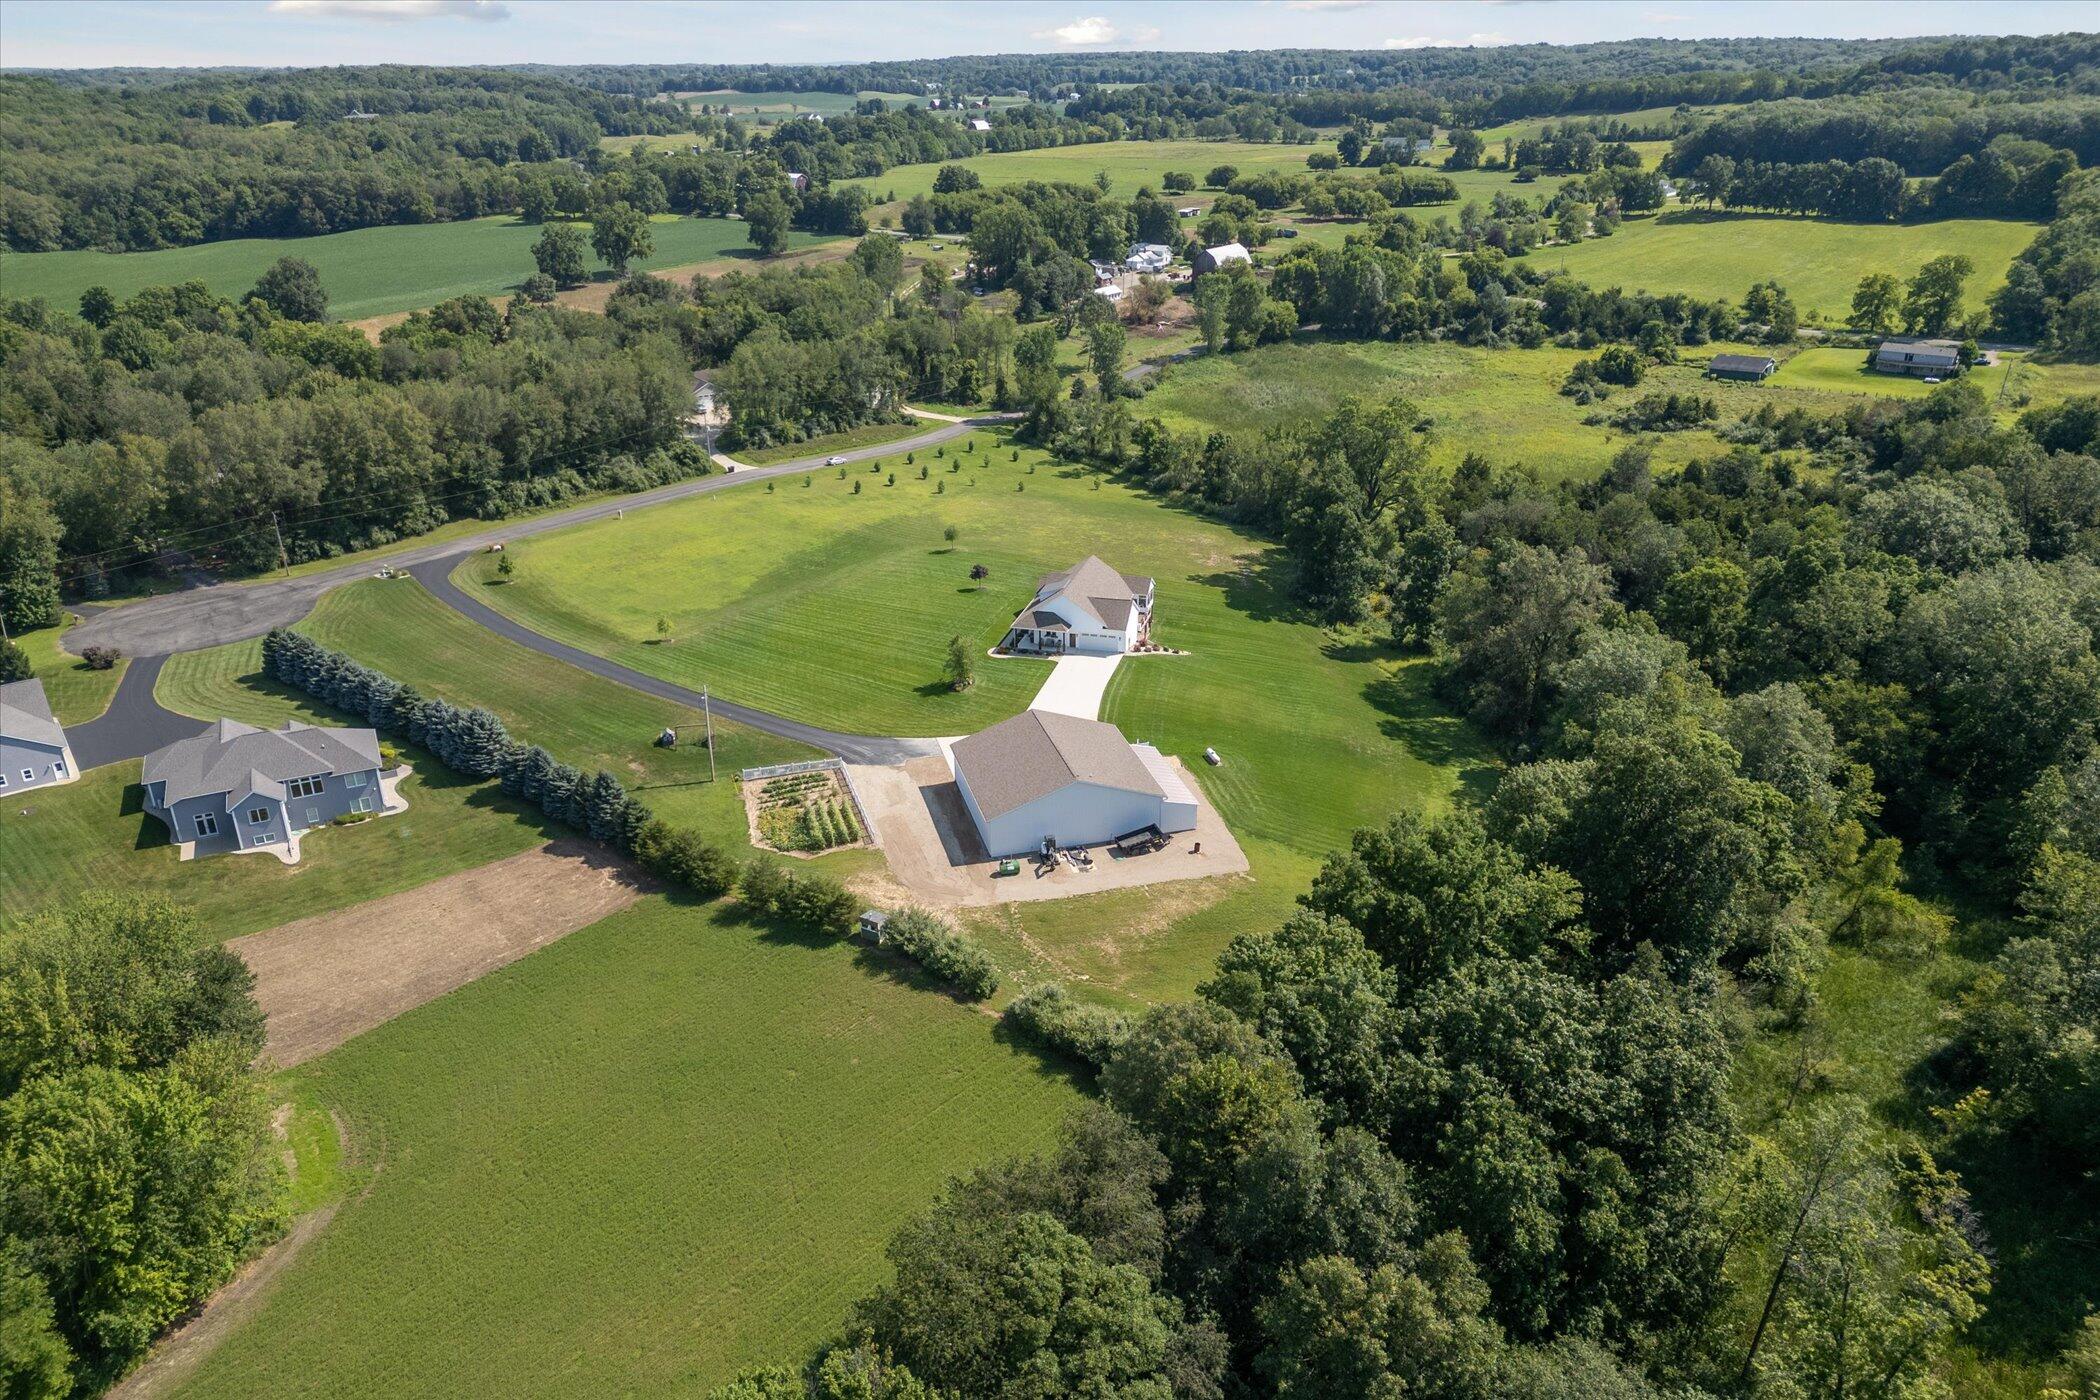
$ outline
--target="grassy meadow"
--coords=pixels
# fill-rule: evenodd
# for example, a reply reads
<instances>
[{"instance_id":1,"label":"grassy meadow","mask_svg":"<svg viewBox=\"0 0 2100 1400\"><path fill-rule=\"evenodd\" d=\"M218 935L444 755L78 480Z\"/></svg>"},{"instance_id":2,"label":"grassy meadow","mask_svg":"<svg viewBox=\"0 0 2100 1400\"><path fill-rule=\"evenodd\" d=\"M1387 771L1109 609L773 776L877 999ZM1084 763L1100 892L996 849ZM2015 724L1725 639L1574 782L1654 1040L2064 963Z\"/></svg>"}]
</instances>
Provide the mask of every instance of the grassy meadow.
<instances>
[{"instance_id":1,"label":"grassy meadow","mask_svg":"<svg viewBox=\"0 0 2100 1400\"><path fill-rule=\"evenodd\" d=\"M423 308L463 294L510 294L535 270L530 250L543 230L507 215L457 222L373 228L298 239L236 239L150 252L116 253L85 251L9 254L5 266L6 295L15 298L40 298L71 312L85 288L102 284L121 299L147 287L201 280L220 296L241 297L279 257L300 257L315 265L330 296L330 314L336 319L353 320ZM654 271L723 258L756 259L742 220L661 216L651 221L655 253L633 266ZM789 251L826 241L819 236L797 232L788 236ZM595 274L607 271L587 250L587 261Z\"/></svg>"},{"instance_id":2,"label":"grassy meadow","mask_svg":"<svg viewBox=\"0 0 2100 1400\"><path fill-rule=\"evenodd\" d=\"M2038 233L2042 225L2011 220L1967 219L1888 225L1680 208L1626 221L1612 237L1535 250L1527 259L1542 270L1564 270L1595 288L1620 287L1737 300L1756 282L1774 278L1787 288L1804 318L1814 315L1841 325L1848 319L1852 294L1861 278L1875 271L1906 278L1930 258L1955 252L1969 256L1977 267L1966 288L1966 305L1979 310L2004 279L2012 260Z\"/></svg>"},{"instance_id":3,"label":"grassy meadow","mask_svg":"<svg viewBox=\"0 0 2100 1400\"><path fill-rule=\"evenodd\" d=\"M809 941L732 922L729 905L694 907L656 896L376 1029L286 1076L292 1092L315 1095L340 1112L370 1189L347 1202L184 1388L184 1397L487 1395L583 1396L697 1394L745 1364L792 1357L838 1327L850 1302L881 1279L886 1238L953 1174L1041 1147L1080 1096L1061 1071L1005 1041L994 1021L914 982L893 962L829 940Z\"/></svg>"}]
</instances>

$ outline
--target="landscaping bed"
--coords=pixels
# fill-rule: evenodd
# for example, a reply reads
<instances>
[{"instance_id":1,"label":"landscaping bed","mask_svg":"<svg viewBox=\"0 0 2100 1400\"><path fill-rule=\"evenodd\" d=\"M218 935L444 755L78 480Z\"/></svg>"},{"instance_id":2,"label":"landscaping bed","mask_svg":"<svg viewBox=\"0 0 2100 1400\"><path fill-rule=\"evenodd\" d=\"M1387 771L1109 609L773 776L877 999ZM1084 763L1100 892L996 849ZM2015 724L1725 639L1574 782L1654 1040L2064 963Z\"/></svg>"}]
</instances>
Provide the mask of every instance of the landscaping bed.
<instances>
[{"instance_id":1,"label":"landscaping bed","mask_svg":"<svg viewBox=\"0 0 2100 1400\"><path fill-rule=\"evenodd\" d=\"M750 819L752 844L787 854L816 855L826 851L869 844L853 799L840 772L828 768L744 782L743 796Z\"/></svg>"}]
</instances>

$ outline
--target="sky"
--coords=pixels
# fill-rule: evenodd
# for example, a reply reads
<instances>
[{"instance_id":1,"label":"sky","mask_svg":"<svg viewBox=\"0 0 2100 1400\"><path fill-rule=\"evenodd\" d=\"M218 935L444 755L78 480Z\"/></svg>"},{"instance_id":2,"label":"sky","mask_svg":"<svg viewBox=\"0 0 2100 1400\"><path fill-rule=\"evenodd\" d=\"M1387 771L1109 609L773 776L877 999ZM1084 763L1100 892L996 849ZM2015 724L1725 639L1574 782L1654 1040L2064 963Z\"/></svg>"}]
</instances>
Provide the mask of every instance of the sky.
<instances>
[{"instance_id":1,"label":"sky","mask_svg":"<svg viewBox=\"0 0 2100 1400\"><path fill-rule=\"evenodd\" d=\"M1658 37L1689 38L1779 35L1854 38L1976 33L2033 34L2094 29L2100 13L2089 0L1453 0L1170 0L1041 2L1034 0L611 0L7 0L0 4L0 67L263 65L581 63L826 63L1023 52L1099 52L1140 49L1401 48Z\"/></svg>"}]
</instances>

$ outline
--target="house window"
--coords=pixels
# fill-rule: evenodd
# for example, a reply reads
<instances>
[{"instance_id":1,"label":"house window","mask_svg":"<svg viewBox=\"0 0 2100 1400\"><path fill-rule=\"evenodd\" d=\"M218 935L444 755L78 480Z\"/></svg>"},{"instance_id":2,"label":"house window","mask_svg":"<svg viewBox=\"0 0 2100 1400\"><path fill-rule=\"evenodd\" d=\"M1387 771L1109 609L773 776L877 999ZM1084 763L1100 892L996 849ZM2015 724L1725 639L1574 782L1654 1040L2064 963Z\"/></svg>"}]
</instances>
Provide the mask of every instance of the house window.
<instances>
[{"instance_id":1,"label":"house window","mask_svg":"<svg viewBox=\"0 0 2100 1400\"><path fill-rule=\"evenodd\" d=\"M297 779L288 784L287 792L289 797L300 798L316 796L323 790L326 775L317 775Z\"/></svg>"},{"instance_id":2,"label":"house window","mask_svg":"<svg viewBox=\"0 0 2100 1400\"><path fill-rule=\"evenodd\" d=\"M193 817L194 835L199 838L214 836L218 833L218 825L215 814L201 814Z\"/></svg>"},{"instance_id":3,"label":"house window","mask_svg":"<svg viewBox=\"0 0 2100 1400\"><path fill-rule=\"evenodd\" d=\"M7 784L7 780L4 773L0 773L0 789L6 788Z\"/></svg>"},{"instance_id":4,"label":"house window","mask_svg":"<svg viewBox=\"0 0 2100 1400\"><path fill-rule=\"evenodd\" d=\"M53 768L54 776L64 776L66 772L66 765L63 758L54 761Z\"/></svg>"},{"instance_id":5,"label":"house window","mask_svg":"<svg viewBox=\"0 0 2100 1400\"><path fill-rule=\"evenodd\" d=\"M359 797L354 806L355 811L361 813L368 813L371 809L369 797Z\"/></svg>"},{"instance_id":6,"label":"house window","mask_svg":"<svg viewBox=\"0 0 2100 1400\"><path fill-rule=\"evenodd\" d=\"M265 806L249 809L246 815L248 822L252 825L261 825L267 823L270 819L270 811Z\"/></svg>"},{"instance_id":7,"label":"house window","mask_svg":"<svg viewBox=\"0 0 2100 1400\"><path fill-rule=\"evenodd\" d=\"M24 768L20 771L23 782L29 782L34 781L34 773L32 768Z\"/></svg>"},{"instance_id":8,"label":"house window","mask_svg":"<svg viewBox=\"0 0 2100 1400\"><path fill-rule=\"evenodd\" d=\"M305 808L305 821L310 826L318 823L319 816L317 807L310 805Z\"/></svg>"},{"instance_id":9,"label":"house window","mask_svg":"<svg viewBox=\"0 0 2100 1400\"><path fill-rule=\"evenodd\" d=\"M344 782L346 787L354 789L365 787L368 778L365 773L359 772L346 775Z\"/></svg>"},{"instance_id":10,"label":"house window","mask_svg":"<svg viewBox=\"0 0 2100 1400\"><path fill-rule=\"evenodd\" d=\"M251 845L255 847L263 847L270 844L270 837L266 834L256 834L251 839Z\"/></svg>"}]
</instances>

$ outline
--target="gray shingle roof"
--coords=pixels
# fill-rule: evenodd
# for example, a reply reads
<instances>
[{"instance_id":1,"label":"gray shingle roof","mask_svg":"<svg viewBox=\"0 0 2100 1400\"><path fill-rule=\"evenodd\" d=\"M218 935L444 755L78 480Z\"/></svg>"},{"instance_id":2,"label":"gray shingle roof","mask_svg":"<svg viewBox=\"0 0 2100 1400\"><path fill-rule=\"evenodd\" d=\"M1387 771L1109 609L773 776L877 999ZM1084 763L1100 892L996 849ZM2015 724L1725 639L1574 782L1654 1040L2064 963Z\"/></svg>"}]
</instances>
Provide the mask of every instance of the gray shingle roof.
<instances>
[{"instance_id":1,"label":"gray shingle roof","mask_svg":"<svg viewBox=\"0 0 2100 1400\"><path fill-rule=\"evenodd\" d=\"M1761 373L1769 372L1776 363L1771 357L1739 354L1717 354L1710 360L1709 369L1716 372Z\"/></svg>"},{"instance_id":2,"label":"gray shingle roof","mask_svg":"<svg viewBox=\"0 0 2100 1400\"><path fill-rule=\"evenodd\" d=\"M1150 590L1152 579L1121 574L1098 557L1090 555L1068 570L1046 575L1041 579L1031 608L1061 593L1071 598L1076 605L1109 628L1121 630L1128 626L1134 596Z\"/></svg>"},{"instance_id":3,"label":"gray shingle roof","mask_svg":"<svg viewBox=\"0 0 2100 1400\"><path fill-rule=\"evenodd\" d=\"M1959 344L1951 340L1886 340L1877 348L1876 358L1904 363L1951 366L1959 362Z\"/></svg>"},{"instance_id":4,"label":"gray shingle roof","mask_svg":"<svg viewBox=\"0 0 2100 1400\"><path fill-rule=\"evenodd\" d=\"M0 685L0 736L62 749L67 745L62 727L55 719L40 681L31 678Z\"/></svg>"},{"instance_id":5,"label":"gray shingle roof","mask_svg":"<svg viewBox=\"0 0 2100 1400\"><path fill-rule=\"evenodd\" d=\"M290 720L280 731L263 731L230 719L222 719L205 732L155 751L144 759L142 780L145 784L164 783L163 807L197 796L226 795L231 804L259 794L282 800L286 781L316 775L337 776L376 769L380 762L378 738L372 729L321 728Z\"/></svg>"},{"instance_id":6,"label":"gray shingle roof","mask_svg":"<svg viewBox=\"0 0 2100 1400\"><path fill-rule=\"evenodd\" d=\"M1078 781L1163 797L1160 786L1119 731L1107 723L1031 709L954 743L952 750L955 765L983 817L990 821Z\"/></svg>"}]
</instances>

